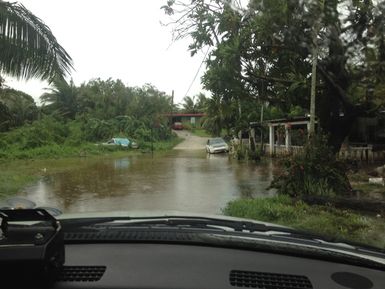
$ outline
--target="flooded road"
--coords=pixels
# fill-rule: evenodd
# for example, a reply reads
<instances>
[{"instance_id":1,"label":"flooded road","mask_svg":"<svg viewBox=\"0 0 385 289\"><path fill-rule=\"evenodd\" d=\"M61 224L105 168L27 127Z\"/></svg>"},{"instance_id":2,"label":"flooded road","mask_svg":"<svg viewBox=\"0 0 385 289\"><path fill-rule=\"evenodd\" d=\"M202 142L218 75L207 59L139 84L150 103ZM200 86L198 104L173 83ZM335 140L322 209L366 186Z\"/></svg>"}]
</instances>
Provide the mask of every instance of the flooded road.
<instances>
[{"instance_id":1,"label":"flooded road","mask_svg":"<svg viewBox=\"0 0 385 289\"><path fill-rule=\"evenodd\" d=\"M266 190L272 178L273 163L269 160L262 164L246 163L240 163L231 159L226 155L208 155L202 150L174 150L166 153L155 154L153 158L148 154L137 155L120 158L77 159L65 164L65 169L55 173L50 173L50 166L60 166L60 160L52 162L44 171L44 175L37 183L25 188L23 193L18 195L34 201L40 206L49 205L60 209L65 212L113 211L118 210L173 210L202 213L219 214L229 201L237 198L255 196L267 196L275 193Z\"/></svg>"}]
</instances>

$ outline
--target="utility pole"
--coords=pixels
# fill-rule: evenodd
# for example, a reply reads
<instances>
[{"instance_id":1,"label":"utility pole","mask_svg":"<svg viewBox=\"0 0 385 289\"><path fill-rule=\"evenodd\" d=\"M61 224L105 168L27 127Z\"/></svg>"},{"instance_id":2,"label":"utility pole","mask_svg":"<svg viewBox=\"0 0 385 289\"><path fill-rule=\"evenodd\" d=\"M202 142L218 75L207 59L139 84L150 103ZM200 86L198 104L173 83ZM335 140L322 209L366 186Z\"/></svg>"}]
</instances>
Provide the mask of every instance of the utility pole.
<instances>
[{"instance_id":1,"label":"utility pole","mask_svg":"<svg viewBox=\"0 0 385 289\"><path fill-rule=\"evenodd\" d=\"M174 90L172 90L171 101L171 105L170 120L170 130L172 133L172 126L173 112L174 96Z\"/></svg>"},{"instance_id":2,"label":"utility pole","mask_svg":"<svg viewBox=\"0 0 385 289\"><path fill-rule=\"evenodd\" d=\"M260 148L261 156L264 151L263 142L263 132L262 125L264 117L264 104L262 100L261 105L260 126L260 146L261 146Z\"/></svg>"},{"instance_id":3,"label":"utility pole","mask_svg":"<svg viewBox=\"0 0 385 289\"><path fill-rule=\"evenodd\" d=\"M319 49L318 44L317 37L320 27L320 20L322 12L323 12L324 0L319 0L319 14L316 20L315 21L313 28L313 36L312 43L313 41L312 54L312 68L311 83L310 106L310 115L309 132L309 136L313 135L315 132L315 109L316 87L316 74L317 70L318 52ZM317 11L318 13L318 8Z\"/></svg>"},{"instance_id":4,"label":"utility pole","mask_svg":"<svg viewBox=\"0 0 385 289\"><path fill-rule=\"evenodd\" d=\"M154 124L152 122L151 129L151 153L153 159L154 156L154 141L153 128Z\"/></svg>"},{"instance_id":5,"label":"utility pole","mask_svg":"<svg viewBox=\"0 0 385 289\"><path fill-rule=\"evenodd\" d=\"M315 130L315 107L316 87L316 68L317 66L318 48L316 44L313 48L312 63L312 68L311 85L310 106L310 119L309 132L309 136L314 134ZM313 42L315 38L316 41L316 36L313 38Z\"/></svg>"}]
</instances>

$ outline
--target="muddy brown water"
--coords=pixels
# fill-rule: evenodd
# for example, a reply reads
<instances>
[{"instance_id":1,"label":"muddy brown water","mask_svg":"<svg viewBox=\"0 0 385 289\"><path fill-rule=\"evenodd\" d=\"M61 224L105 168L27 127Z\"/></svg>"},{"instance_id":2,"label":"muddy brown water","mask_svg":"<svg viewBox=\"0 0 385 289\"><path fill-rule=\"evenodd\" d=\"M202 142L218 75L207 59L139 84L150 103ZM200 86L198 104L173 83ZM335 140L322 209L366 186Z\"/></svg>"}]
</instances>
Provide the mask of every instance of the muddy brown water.
<instances>
[{"instance_id":1,"label":"muddy brown water","mask_svg":"<svg viewBox=\"0 0 385 289\"><path fill-rule=\"evenodd\" d=\"M180 149L161 154L146 154L115 158L88 159L84 158L62 164L55 160L54 165L65 167L58 172L50 173L50 168L45 169L42 177L35 183L25 188L19 195L34 201L40 206L50 206L58 208L65 212L81 212L127 210L174 210L188 212L219 214L230 200L245 197L262 197L274 195L274 191L266 190L272 178L273 164L271 159L259 164L251 163L241 163L231 159L226 154L214 155L208 155L202 150L185 151Z\"/></svg>"}]
</instances>

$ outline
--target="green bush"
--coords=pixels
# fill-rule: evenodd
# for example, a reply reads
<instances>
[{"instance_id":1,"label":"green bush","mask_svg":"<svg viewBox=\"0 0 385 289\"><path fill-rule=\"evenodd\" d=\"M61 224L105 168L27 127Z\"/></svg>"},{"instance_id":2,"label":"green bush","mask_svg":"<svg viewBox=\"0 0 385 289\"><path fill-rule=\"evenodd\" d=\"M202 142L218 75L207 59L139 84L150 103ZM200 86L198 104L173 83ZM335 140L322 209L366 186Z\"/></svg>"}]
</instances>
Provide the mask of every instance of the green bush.
<instances>
[{"instance_id":1,"label":"green bush","mask_svg":"<svg viewBox=\"0 0 385 289\"><path fill-rule=\"evenodd\" d=\"M251 145L250 149L248 146L237 144L231 144L233 145L232 154L233 152L233 157L238 160L250 160L258 162L261 158L261 151L257 146L253 145Z\"/></svg>"},{"instance_id":2,"label":"green bush","mask_svg":"<svg viewBox=\"0 0 385 289\"><path fill-rule=\"evenodd\" d=\"M142 147L151 147L151 142L155 143L154 150L171 148L175 140L169 127L160 122L155 126L151 118L136 119L126 116L121 116L107 120L83 117L70 121L66 121L47 116L40 120L36 121L5 133L0 133L0 158L8 159L55 158L60 157L75 156L87 154L98 154L107 153L122 149L111 146L96 146L95 143L105 142L112 137L126 137L136 142Z\"/></svg>"},{"instance_id":3,"label":"green bush","mask_svg":"<svg viewBox=\"0 0 385 289\"><path fill-rule=\"evenodd\" d=\"M59 143L63 143L67 137L71 134L67 124L61 121L59 121L51 117L44 117L44 118L31 124L28 124L1 135L0 144L5 149L13 148L24 149L35 148L43 146L50 144Z\"/></svg>"},{"instance_id":4,"label":"green bush","mask_svg":"<svg viewBox=\"0 0 385 289\"><path fill-rule=\"evenodd\" d=\"M282 161L283 172L275 176L271 184L271 188L276 188L279 194L287 194L293 197L305 195L314 195L331 196L344 194L348 194L351 190L351 188L346 174L347 170L343 163L337 160L330 147L328 146L326 137L322 135L318 135L308 140L302 152L286 158Z\"/></svg>"},{"instance_id":5,"label":"green bush","mask_svg":"<svg viewBox=\"0 0 385 289\"><path fill-rule=\"evenodd\" d=\"M82 127L83 134L86 141L92 141L107 140L107 139L112 137L114 133L114 129L113 124L111 121L102 120L95 118L91 118L84 123Z\"/></svg>"},{"instance_id":6,"label":"green bush","mask_svg":"<svg viewBox=\"0 0 385 289\"><path fill-rule=\"evenodd\" d=\"M191 122L185 121L183 123L182 121L183 129L187 130L192 131L195 129L195 126L190 123Z\"/></svg>"}]
</instances>

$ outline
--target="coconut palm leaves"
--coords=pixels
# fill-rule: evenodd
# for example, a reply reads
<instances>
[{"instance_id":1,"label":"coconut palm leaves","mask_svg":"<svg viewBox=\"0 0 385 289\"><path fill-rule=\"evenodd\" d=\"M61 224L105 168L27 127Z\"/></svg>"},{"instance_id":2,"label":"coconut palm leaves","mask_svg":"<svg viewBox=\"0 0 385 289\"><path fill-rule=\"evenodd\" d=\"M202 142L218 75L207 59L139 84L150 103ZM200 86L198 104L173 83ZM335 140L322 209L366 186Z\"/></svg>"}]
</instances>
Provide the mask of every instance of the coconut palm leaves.
<instances>
[{"instance_id":1,"label":"coconut palm leaves","mask_svg":"<svg viewBox=\"0 0 385 289\"><path fill-rule=\"evenodd\" d=\"M37 17L28 11L22 4L5 2L0 0L0 73L4 73L15 77L28 79L34 77L51 81L56 77L64 77L73 67L71 58L65 50L59 44L49 28Z\"/></svg>"},{"instance_id":2,"label":"coconut palm leaves","mask_svg":"<svg viewBox=\"0 0 385 289\"><path fill-rule=\"evenodd\" d=\"M78 89L75 85L72 80L68 83L63 79L55 79L53 82L53 87L47 90L49 91L43 94L40 98L44 105L45 109L52 112L65 118L73 119L76 115L78 104Z\"/></svg>"}]
</instances>

